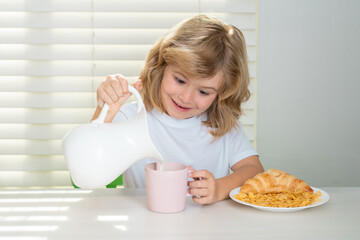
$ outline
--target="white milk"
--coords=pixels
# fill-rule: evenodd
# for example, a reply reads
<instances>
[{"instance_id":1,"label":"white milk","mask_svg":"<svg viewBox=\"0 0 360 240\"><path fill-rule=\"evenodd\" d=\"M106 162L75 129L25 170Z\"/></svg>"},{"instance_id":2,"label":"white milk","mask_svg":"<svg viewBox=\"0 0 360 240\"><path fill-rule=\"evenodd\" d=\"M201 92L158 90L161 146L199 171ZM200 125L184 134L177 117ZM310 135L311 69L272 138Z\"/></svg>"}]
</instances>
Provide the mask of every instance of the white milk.
<instances>
[{"instance_id":1,"label":"white milk","mask_svg":"<svg viewBox=\"0 0 360 240\"><path fill-rule=\"evenodd\" d=\"M163 161L161 162L157 162L156 165L156 170L161 171L165 170L164 169L164 166Z\"/></svg>"}]
</instances>

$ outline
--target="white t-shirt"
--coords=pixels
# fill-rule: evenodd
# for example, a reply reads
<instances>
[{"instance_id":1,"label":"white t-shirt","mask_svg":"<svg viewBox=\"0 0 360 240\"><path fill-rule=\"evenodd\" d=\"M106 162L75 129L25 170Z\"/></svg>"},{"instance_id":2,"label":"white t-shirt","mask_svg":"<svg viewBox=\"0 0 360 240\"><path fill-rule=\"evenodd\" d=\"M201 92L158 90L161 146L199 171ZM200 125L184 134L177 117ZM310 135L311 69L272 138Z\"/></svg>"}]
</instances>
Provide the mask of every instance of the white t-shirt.
<instances>
[{"instance_id":1,"label":"white t-shirt","mask_svg":"<svg viewBox=\"0 0 360 240\"><path fill-rule=\"evenodd\" d=\"M246 137L242 128L235 128L227 134L213 142L213 137L209 132L207 127L202 125L202 121L207 116L193 117L189 119L175 119L166 114L153 109L151 112L147 112L147 118L149 131L149 135L156 147L163 157L165 162L179 162L189 166L193 166L195 170L200 170L204 169L209 171L213 174L215 178L220 178L229 174L229 169L236 163L249 156L258 155ZM145 188L145 165L156 161L152 159L144 159L137 162L130 167L123 175L124 187ZM136 102L123 105L112 122L118 122L125 121L132 118L136 114L137 106Z\"/></svg>"}]
</instances>

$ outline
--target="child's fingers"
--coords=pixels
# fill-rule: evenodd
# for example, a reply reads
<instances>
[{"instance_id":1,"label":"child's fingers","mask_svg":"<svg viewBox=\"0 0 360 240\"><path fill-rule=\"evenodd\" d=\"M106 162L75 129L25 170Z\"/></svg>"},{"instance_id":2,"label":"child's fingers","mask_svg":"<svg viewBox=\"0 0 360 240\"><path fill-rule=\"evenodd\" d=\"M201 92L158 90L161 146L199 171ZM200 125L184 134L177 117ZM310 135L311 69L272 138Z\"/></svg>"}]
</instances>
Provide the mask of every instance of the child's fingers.
<instances>
[{"instance_id":1,"label":"child's fingers","mask_svg":"<svg viewBox=\"0 0 360 240\"><path fill-rule=\"evenodd\" d=\"M122 91L122 95L124 95L128 93L129 92L128 89L128 82L121 74L118 74L114 75L114 77L120 84Z\"/></svg>"},{"instance_id":2,"label":"child's fingers","mask_svg":"<svg viewBox=\"0 0 360 240\"><path fill-rule=\"evenodd\" d=\"M128 99L131 95L131 93L129 93L128 86L128 82L121 74L117 74L115 75L111 75L107 76L103 82L100 85L97 92L98 96L98 102L100 106L102 106L104 101L106 104L111 105L115 104L120 105Z\"/></svg>"},{"instance_id":3,"label":"child's fingers","mask_svg":"<svg viewBox=\"0 0 360 240\"><path fill-rule=\"evenodd\" d=\"M139 91L141 90L143 86L141 80L137 80L133 85L133 87Z\"/></svg>"},{"instance_id":4,"label":"child's fingers","mask_svg":"<svg viewBox=\"0 0 360 240\"><path fill-rule=\"evenodd\" d=\"M98 100L99 104L103 105L103 103L107 103L109 105L113 104L113 100L112 99L105 90L106 89L102 86L100 86L97 91Z\"/></svg>"},{"instance_id":5,"label":"child's fingers","mask_svg":"<svg viewBox=\"0 0 360 240\"><path fill-rule=\"evenodd\" d=\"M122 97L123 93L121 83L119 80L114 78L115 79L110 82L111 86L114 90L116 94L118 99L121 97ZM115 103L117 101L116 99Z\"/></svg>"},{"instance_id":6,"label":"child's fingers","mask_svg":"<svg viewBox=\"0 0 360 240\"><path fill-rule=\"evenodd\" d=\"M110 105L113 103L117 102L119 98L119 97L116 92L113 86L112 87L112 83L110 83L104 88L103 89L105 94L106 95L102 96L106 103L108 103ZM109 97L111 99L111 103L110 101L108 102Z\"/></svg>"},{"instance_id":7,"label":"child's fingers","mask_svg":"<svg viewBox=\"0 0 360 240\"><path fill-rule=\"evenodd\" d=\"M200 171L195 171L190 173L190 176L191 178L206 179L210 177L210 172L206 170L198 170Z\"/></svg>"},{"instance_id":8,"label":"child's fingers","mask_svg":"<svg viewBox=\"0 0 360 240\"><path fill-rule=\"evenodd\" d=\"M104 90L99 88L97 90L97 99L98 105L101 109L105 103L105 99L104 101L103 97L100 97L101 93L100 92Z\"/></svg>"},{"instance_id":9,"label":"child's fingers","mask_svg":"<svg viewBox=\"0 0 360 240\"><path fill-rule=\"evenodd\" d=\"M209 204L212 203L210 198L208 197L199 197L193 196L192 198L195 203L203 205L205 204Z\"/></svg>"},{"instance_id":10,"label":"child's fingers","mask_svg":"<svg viewBox=\"0 0 360 240\"><path fill-rule=\"evenodd\" d=\"M195 196L201 197L205 197L209 195L210 193L208 188L192 188L189 190L190 194L191 194Z\"/></svg>"},{"instance_id":11,"label":"child's fingers","mask_svg":"<svg viewBox=\"0 0 360 240\"><path fill-rule=\"evenodd\" d=\"M191 177L192 172L196 171L195 170L192 166L188 166L188 177Z\"/></svg>"},{"instance_id":12,"label":"child's fingers","mask_svg":"<svg viewBox=\"0 0 360 240\"><path fill-rule=\"evenodd\" d=\"M190 181L188 182L188 186L191 188L204 188L208 187L208 183L207 180L196 180L194 181Z\"/></svg>"},{"instance_id":13,"label":"child's fingers","mask_svg":"<svg viewBox=\"0 0 360 240\"><path fill-rule=\"evenodd\" d=\"M97 90L98 101L101 103L102 102L98 100L101 100L109 105L110 105L117 101L119 97L119 93L117 93L117 88L120 88L120 84L118 83L119 84L116 83L117 81L113 76L109 75L110 76L106 76L105 80L101 83Z\"/></svg>"}]
</instances>

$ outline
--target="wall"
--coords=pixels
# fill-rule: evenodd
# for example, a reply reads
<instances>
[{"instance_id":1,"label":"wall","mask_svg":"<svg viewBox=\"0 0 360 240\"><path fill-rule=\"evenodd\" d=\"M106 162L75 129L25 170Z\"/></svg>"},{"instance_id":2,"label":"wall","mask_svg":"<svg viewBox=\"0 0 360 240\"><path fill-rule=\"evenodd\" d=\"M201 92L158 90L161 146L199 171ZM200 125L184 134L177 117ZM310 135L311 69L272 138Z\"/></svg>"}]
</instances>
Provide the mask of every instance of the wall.
<instances>
[{"instance_id":1,"label":"wall","mask_svg":"<svg viewBox=\"0 0 360 240\"><path fill-rule=\"evenodd\" d=\"M257 149L261 155L261 159L265 168L278 168L289 172L305 180L314 186L322 187L327 186L360 186L360 105L360 59L360 1L324 0L312 1L258 0L258 72Z\"/></svg>"}]
</instances>

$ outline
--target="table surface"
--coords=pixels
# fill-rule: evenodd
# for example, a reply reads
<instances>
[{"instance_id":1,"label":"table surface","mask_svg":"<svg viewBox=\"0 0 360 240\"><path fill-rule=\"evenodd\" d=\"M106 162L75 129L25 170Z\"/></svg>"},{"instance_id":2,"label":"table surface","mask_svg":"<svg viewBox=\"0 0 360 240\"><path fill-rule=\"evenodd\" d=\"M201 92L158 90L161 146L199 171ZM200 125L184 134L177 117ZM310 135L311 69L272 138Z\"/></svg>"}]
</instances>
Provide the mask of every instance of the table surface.
<instances>
[{"instance_id":1,"label":"table surface","mask_svg":"<svg viewBox=\"0 0 360 240\"><path fill-rule=\"evenodd\" d=\"M11 239L33 240L74 239L194 239L297 239L359 239L360 233L360 187L331 187L322 189L330 195L330 200L323 205L301 211L285 213L266 212L240 204L230 199L210 205L199 205L194 203L191 198L187 198L186 208L183 212L170 214L155 213L148 210L146 204L146 193L144 189L110 189L88 190L75 189L37 190L0 190L0 240Z\"/></svg>"}]
</instances>

